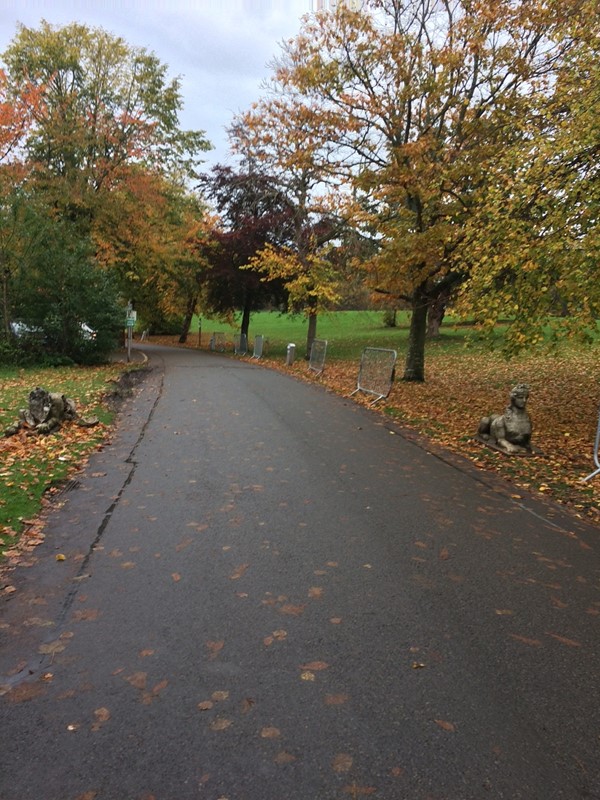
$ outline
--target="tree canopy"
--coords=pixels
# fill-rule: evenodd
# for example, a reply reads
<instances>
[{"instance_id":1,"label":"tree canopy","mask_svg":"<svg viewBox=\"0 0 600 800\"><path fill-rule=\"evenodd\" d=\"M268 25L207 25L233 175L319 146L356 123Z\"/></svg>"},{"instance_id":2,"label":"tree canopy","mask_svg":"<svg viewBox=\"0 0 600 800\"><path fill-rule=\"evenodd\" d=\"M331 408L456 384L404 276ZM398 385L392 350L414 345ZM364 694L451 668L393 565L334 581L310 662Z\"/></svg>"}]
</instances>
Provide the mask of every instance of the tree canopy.
<instances>
[{"instance_id":1,"label":"tree canopy","mask_svg":"<svg viewBox=\"0 0 600 800\"><path fill-rule=\"evenodd\" d=\"M366 0L360 12L339 4L335 13L318 13L306 18L300 35L285 44L262 102L243 120L247 146L268 163L280 164L291 158L298 169L309 162L319 184L345 187L335 199L343 201L346 220L375 241L378 251L369 264L371 286L409 302L412 308L411 334L404 374L406 380L423 380L427 312L441 298L449 298L468 277L472 259L465 257L466 226L494 178L493 166L508 149L528 136L520 122L530 116L529 109L553 93L559 72L573 50L577 23L586 18L581 2L499 0L491 5L483 0L456 0L440 3L423 0ZM290 155L290 141L298 141L297 153Z\"/></svg>"},{"instance_id":2,"label":"tree canopy","mask_svg":"<svg viewBox=\"0 0 600 800\"><path fill-rule=\"evenodd\" d=\"M153 293L156 304L169 305L178 294L182 273L188 269L190 232L202 224L204 210L187 188L209 146L202 132L181 130L178 120L182 102L179 79L168 77L168 69L157 56L103 30L75 23L60 28L43 21L38 28L21 27L3 55L6 71L0 74L0 160L0 185L4 192L0 237L4 265L2 318L5 337L16 314L22 323L44 329L45 340L64 353L66 340L48 335L58 314L62 330L79 330L72 317L74 304L79 306L78 316L89 322L93 312L75 301L75 295L85 296L86 274L96 274L91 284L104 287L105 305L116 313L118 294L124 304L134 290L155 283L165 287L164 274L170 274L169 292ZM68 287L71 302L58 302L48 287L67 292L63 279L67 263L72 274ZM37 286L38 298L47 297L45 310L29 301ZM66 255L46 243L63 241ZM108 326L113 336L121 321ZM181 296L182 313L190 298ZM36 219L37 230L32 237L32 219ZM40 291L41 279L48 290Z\"/></svg>"}]
</instances>

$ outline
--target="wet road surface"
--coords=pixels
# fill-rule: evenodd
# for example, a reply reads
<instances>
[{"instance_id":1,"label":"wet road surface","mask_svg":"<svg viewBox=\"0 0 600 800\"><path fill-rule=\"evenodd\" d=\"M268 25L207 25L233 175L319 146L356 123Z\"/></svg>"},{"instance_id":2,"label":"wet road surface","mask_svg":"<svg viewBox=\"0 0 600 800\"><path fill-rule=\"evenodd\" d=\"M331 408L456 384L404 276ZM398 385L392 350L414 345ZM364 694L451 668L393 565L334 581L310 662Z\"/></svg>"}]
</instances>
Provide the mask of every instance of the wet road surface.
<instances>
[{"instance_id":1,"label":"wet road surface","mask_svg":"<svg viewBox=\"0 0 600 800\"><path fill-rule=\"evenodd\" d=\"M0 609L0 800L342 800L369 797L379 800L550 800L600 797L600 579L599 530L576 521L556 507L525 498L459 459L421 447L390 421L347 400L258 365L204 353L147 347L153 370L125 407L112 445L96 455L49 519L37 564L14 575L17 592Z\"/></svg>"}]
</instances>

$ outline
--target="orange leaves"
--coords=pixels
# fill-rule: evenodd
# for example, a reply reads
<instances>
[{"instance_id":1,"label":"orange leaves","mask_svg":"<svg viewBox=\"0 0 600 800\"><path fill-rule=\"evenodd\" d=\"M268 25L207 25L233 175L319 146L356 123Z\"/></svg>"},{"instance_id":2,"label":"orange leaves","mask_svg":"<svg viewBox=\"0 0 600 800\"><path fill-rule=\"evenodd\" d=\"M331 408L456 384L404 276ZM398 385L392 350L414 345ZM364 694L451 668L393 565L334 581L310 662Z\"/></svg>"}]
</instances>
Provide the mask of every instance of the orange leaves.
<instances>
[{"instance_id":1,"label":"orange leaves","mask_svg":"<svg viewBox=\"0 0 600 800\"><path fill-rule=\"evenodd\" d=\"M434 721L436 725L446 732L450 732L452 733L456 732L456 726L451 722L439 719L435 719Z\"/></svg>"},{"instance_id":2,"label":"orange leaves","mask_svg":"<svg viewBox=\"0 0 600 800\"><path fill-rule=\"evenodd\" d=\"M322 661L313 661L308 663L301 666L301 669L305 670L316 671L322 671L328 669L330 665L326 662Z\"/></svg>"},{"instance_id":3,"label":"orange leaves","mask_svg":"<svg viewBox=\"0 0 600 800\"><path fill-rule=\"evenodd\" d=\"M218 657L224 646L224 640L220 640L218 641L207 641L205 646L209 649L210 657L209 655L210 660L214 660Z\"/></svg>"},{"instance_id":4,"label":"orange leaves","mask_svg":"<svg viewBox=\"0 0 600 800\"><path fill-rule=\"evenodd\" d=\"M95 710L94 713L95 722L92 725L91 730L94 732L99 730L104 724L110 720L111 716L110 712L107 708L103 707Z\"/></svg>"}]
</instances>

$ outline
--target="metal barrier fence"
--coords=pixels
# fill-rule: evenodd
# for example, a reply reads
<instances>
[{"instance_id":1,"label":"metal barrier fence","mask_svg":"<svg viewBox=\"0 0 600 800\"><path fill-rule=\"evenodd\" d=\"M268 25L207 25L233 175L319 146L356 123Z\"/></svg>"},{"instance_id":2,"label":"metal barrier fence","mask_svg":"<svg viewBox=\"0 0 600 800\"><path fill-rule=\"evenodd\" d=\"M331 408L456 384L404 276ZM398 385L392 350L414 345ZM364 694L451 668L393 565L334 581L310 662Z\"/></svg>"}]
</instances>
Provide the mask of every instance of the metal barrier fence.
<instances>
[{"instance_id":1,"label":"metal barrier fence","mask_svg":"<svg viewBox=\"0 0 600 800\"><path fill-rule=\"evenodd\" d=\"M376 396L371 405L389 395L395 378L395 367L398 353L394 350L378 348L365 348L362 354L356 390L350 396L360 391Z\"/></svg>"},{"instance_id":2,"label":"metal barrier fence","mask_svg":"<svg viewBox=\"0 0 600 800\"><path fill-rule=\"evenodd\" d=\"M247 342L247 338L246 334L236 334L234 337L234 353L237 355L246 355L248 350Z\"/></svg>"},{"instance_id":3,"label":"metal barrier fence","mask_svg":"<svg viewBox=\"0 0 600 800\"><path fill-rule=\"evenodd\" d=\"M211 337L210 342L210 350L213 351L224 352L226 343L225 342L225 334L221 332L214 332Z\"/></svg>"},{"instance_id":4,"label":"metal barrier fence","mask_svg":"<svg viewBox=\"0 0 600 800\"><path fill-rule=\"evenodd\" d=\"M309 363L309 369L315 371L317 374L321 374L324 370L327 347L327 340L316 339L312 342Z\"/></svg>"},{"instance_id":5,"label":"metal barrier fence","mask_svg":"<svg viewBox=\"0 0 600 800\"><path fill-rule=\"evenodd\" d=\"M597 468L596 470L581 480L586 481L591 479L600 473L600 457L599 453L600 449L600 412L599 416L593 456L594 460L594 463Z\"/></svg>"}]
</instances>

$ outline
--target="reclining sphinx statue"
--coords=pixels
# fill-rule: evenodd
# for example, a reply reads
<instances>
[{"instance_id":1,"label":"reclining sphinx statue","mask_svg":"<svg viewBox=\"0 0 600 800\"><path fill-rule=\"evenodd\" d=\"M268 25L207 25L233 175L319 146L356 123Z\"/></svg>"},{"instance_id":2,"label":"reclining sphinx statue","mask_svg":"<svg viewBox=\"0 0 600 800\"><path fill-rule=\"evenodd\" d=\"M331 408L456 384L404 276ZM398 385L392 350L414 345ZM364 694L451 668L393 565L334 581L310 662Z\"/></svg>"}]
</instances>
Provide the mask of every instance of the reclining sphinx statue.
<instances>
[{"instance_id":1,"label":"reclining sphinx statue","mask_svg":"<svg viewBox=\"0 0 600 800\"><path fill-rule=\"evenodd\" d=\"M28 408L19 410L19 419L5 430L4 435L8 437L16 434L19 430L26 428L36 433L45 434L49 433L60 428L62 423L66 421L73 421L78 425L84 427L91 427L99 423L98 418L84 419L78 416L74 401L59 393L51 393L40 387L37 387L29 393L28 402Z\"/></svg>"},{"instance_id":2,"label":"reclining sphinx statue","mask_svg":"<svg viewBox=\"0 0 600 800\"><path fill-rule=\"evenodd\" d=\"M478 438L483 441L507 454L526 455L532 453L531 440L532 425L526 406L529 395L529 385L520 383L514 386L510 393L510 402L503 414L496 414L482 418L478 430Z\"/></svg>"}]
</instances>

